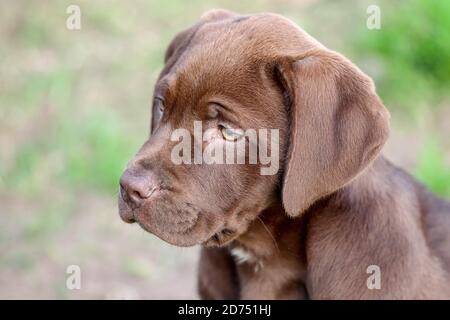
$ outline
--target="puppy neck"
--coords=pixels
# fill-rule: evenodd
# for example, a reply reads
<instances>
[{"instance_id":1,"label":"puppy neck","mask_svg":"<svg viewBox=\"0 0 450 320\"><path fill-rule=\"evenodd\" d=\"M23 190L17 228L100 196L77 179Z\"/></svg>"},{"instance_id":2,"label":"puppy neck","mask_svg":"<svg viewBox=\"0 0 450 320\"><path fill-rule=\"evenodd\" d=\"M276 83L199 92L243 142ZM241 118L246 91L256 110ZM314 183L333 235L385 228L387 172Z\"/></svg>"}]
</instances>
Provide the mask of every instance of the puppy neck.
<instances>
[{"instance_id":1,"label":"puppy neck","mask_svg":"<svg viewBox=\"0 0 450 320\"><path fill-rule=\"evenodd\" d=\"M263 211L259 215L252 223L246 232L229 245L230 252L233 256L238 264L250 264L263 266L268 261L279 258L285 255L292 255L296 257L300 255L299 227L302 219L295 219L288 217L280 202Z\"/></svg>"}]
</instances>

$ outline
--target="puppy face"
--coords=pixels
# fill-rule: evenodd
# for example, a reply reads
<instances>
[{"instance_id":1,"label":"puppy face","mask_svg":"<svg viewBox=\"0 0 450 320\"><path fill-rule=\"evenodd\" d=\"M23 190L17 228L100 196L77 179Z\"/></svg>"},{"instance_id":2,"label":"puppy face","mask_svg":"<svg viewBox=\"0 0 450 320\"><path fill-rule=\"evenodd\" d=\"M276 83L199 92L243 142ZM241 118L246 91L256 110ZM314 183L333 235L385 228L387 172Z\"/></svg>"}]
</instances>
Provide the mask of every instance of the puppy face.
<instances>
[{"instance_id":1,"label":"puppy face","mask_svg":"<svg viewBox=\"0 0 450 320\"><path fill-rule=\"evenodd\" d=\"M288 123L281 92L266 61L259 57L257 43L264 38L262 34L245 32L245 21L237 22L230 16L214 22L202 22L174 41L169 49L165 67L156 83L153 102L152 133L128 167L121 180L121 192L119 200L120 214L125 221L136 222L146 230L175 245L188 246L196 244L219 245L227 243L244 232L257 215L279 197L278 186L280 172L270 175L261 175L261 162L250 164L248 151L245 156L244 164L175 164L171 154L179 141L171 141L175 130L181 128L189 131L194 145L194 122L201 123L204 140L199 143L204 151L211 144L223 149L232 148L237 153L237 140L229 139L234 129L254 129L257 134L260 129L279 129L278 154L284 154ZM249 137L242 137L246 150L250 151Z\"/></svg>"},{"instance_id":2,"label":"puppy face","mask_svg":"<svg viewBox=\"0 0 450 320\"><path fill-rule=\"evenodd\" d=\"M146 230L175 245L188 246L197 244L212 245L224 245L245 232L261 211L275 203L282 203L288 215L298 216L317 200L339 189L354 178L371 163L380 150L388 135L388 113L376 95L371 80L345 58L325 48L291 22L277 15L265 14L244 17L222 10L206 13L199 23L177 35L167 49L164 67L155 86L153 106L151 135L128 166L121 179L121 190L119 200L119 213L124 221L138 223ZM249 151L253 143L235 132L235 128L246 130L276 129L279 139L274 144L265 142L269 153L277 153L280 169L269 175L261 174L262 161L250 162L250 153L244 152L245 164L207 164L198 159L195 150L204 150L211 146L218 150L229 148L237 150L238 141L244 144ZM192 139L192 148L178 150L178 140L173 138L178 129L184 129ZM174 161L174 149L179 156L192 160L190 164ZM259 140L255 150L262 149ZM200 130L201 138L194 136Z\"/></svg>"}]
</instances>

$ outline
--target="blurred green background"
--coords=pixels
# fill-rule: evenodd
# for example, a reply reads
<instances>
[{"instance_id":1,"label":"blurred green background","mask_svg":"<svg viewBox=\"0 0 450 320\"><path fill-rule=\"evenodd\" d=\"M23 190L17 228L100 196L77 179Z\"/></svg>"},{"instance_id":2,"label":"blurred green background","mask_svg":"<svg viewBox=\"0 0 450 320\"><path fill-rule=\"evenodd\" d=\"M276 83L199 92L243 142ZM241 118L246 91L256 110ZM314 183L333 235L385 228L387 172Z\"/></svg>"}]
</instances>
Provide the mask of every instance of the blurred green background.
<instances>
[{"instance_id":1,"label":"blurred green background","mask_svg":"<svg viewBox=\"0 0 450 320\"><path fill-rule=\"evenodd\" d=\"M243 13L268 11L280 13L290 18L328 47L346 55L375 80L379 94L392 114L392 136L384 151L390 159L407 169L434 191L445 197L450 197L450 0L373 1L265 0L241 1L222 0L206 1L157 0L109 1L104 0L86 1L0 1L0 298L196 298L195 281L197 250L171 247L134 226L125 225L118 217L116 206L118 179L124 166L148 135L153 84L162 66L164 51L170 40L177 32L194 23L205 10L220 7ZM80 265L82 272L82 290L66 290L66 267L72 264ZM66 29L67 7L72 4L81 6L82 30ZM366 27L367 7L373 3L381 8L381 30L370 30Z\"/></svg>"}]
</instances>

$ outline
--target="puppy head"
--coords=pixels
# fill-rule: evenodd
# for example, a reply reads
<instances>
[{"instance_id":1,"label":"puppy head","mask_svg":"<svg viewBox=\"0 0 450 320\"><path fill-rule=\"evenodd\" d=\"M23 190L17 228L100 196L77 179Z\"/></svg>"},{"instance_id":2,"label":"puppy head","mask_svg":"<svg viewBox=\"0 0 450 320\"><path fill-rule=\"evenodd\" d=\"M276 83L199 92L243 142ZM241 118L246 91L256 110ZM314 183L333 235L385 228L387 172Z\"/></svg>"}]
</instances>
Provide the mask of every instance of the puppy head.
<instances>
[{"instance_id":1,"label":"puppy head","mask_svg":"<svg viewBox=\"0 0 450 320\"><path fill-rule=\"evenodd\" d=\"M241 235L262 210L281 200L288 215L298 216L317 200L337 190L350 181L373 160L386 140L388 132L388 114L376 95L371 80L343 57L325 48L289 21L276 15L266 14L250 16L239 16L224 10L217 10L205 14L197 24L177 35L167 49L164 67L155 86L152 116L151 135L128 166L121 179L119 210L122 220L138 223L146 230L175 245L188 246L196 244L223 245ZM197 156L213 145L215 150L235 150L237 160L238 143L245 146L244 162L208 163ZM266 164L259 158L252 162L250 153L257 140L254 150L261 151L263 141L269 155L279 157L280 169L270 174L261 174ZM254 140L236 129L255 131L258 139ZM190 148L179 148L180 137L188 139ZM263 130L274 130L260 135Z\"/></svg>"}]
</instances>

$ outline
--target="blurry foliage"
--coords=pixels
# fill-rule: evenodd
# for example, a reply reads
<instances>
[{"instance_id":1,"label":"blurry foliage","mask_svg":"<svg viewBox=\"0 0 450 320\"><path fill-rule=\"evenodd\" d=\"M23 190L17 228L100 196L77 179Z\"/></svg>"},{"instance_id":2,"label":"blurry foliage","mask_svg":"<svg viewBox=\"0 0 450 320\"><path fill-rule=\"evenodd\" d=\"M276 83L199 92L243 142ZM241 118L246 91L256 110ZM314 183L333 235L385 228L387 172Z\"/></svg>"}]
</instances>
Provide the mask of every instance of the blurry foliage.
<instances>
[{"instance_id":1,"label":"blurry foliage","mask_svg":"<svg viewBox=\"0 0 450 320\"><path fill-rule=\"evenodd\" d=\"M117 190L117 183L122 170L127 160L134 152L133 147L127 140L126 134L118 124L117 116L114 112L109 113L93 109L75 115L69 110L76 107L71 104L71 89L74 84L69 73L59 71L38 77L31 75L23 84L24 95L20 98L23 108L37 108L38 114L43 112L35 102L43 99L55 110L42 119L28 119L27 127L35 127L36 135L32 131L18 147L14 160L14 165L5 172L0 168L0 173L8 183L9 190L31 193L38 191L44 185L52 184L57 186L58 182L64 182L71 186L79 188L91 188L112 191ZM43 178L43 172L48 176Z\"/></svg>"},{"instance_id":2,"label":"blurry foliage","mask_svg":"<svg viewBox=\"0 0 450 320\"><path fill-rule=\"evenodd\" d=\"M0 116L10 120L9 127L36 127L21 139L15 142L14 157L10 166L0 165L0 190L33 194L48 185L82 189L88 188L115 192L122 169L146 137L148 128L142 118L149 116L146 109L151 96L151 85L162 65L163 53L168 42L174 34L197 19L201 12L212 6L201 1L185 2L177 0L163 3L158 1L138 2L138 9L120 2L110 5L105 2L82 2L83 12L82 30L70 33L64 28L66 2L52 4L35 1L17 3L16 17L7 36L11 41L0 49L8 59L6 64L19 66L0 89ZM373 57L381 66L380 76L374 75L380 95L390 109L396 108L404 113L420 117L423 106L432 107L447 94L450 83L450 1L432 0L416 0L401 2L382 2L382 29L375 31L359 28L350 50L363 57ZM425 146L417 168L417 175L435 191L447 194L450 183L442 145ZM270 1L263 4L232 4L237 11L272 11L276 9L297 15L287 3L276 5ZM33 115L41 113L45 105L52 111L42 119ZM218 0L215 6L232 7L230 2ZM45 65L35 69L36 60L43 59ZM345 7L341 3L333 6L333 10ZM322 2L320 11L331 3ZM140 121L137 127L132 121ZM125 15L124 8L130 9Z\"/></svg>"},{"instance_id":3,"label":"blurry foliage","mask_svg":"<svg viewBox=\"0 0 450 320\"><path fill-rule=\"evenodd\" d=\"M134 152L125 140L125 136L117 128L110 115L93 113L81 120L69 121L63 120L57 129L53 130L52 136L43 141L32 143L27 143L21 146L15 158L15 166L5 178L13 183L9 186L19 191L32 193L38 191L43 185L38 172L44 166L55 164L55 166L43 169L54 179L58 177L69 185L79 188L85 188L104 189L110 191L116 190L119 177L127 159ZM52 155L56 155L57 163L49 162ZM108 121L109 125L103 125L104 121ZM79 130L80 125L84 130ZM45 183L53 183L50 180ZM54 181L56 185L59 181Z\"/></svg>"},{"instance_id":4,"label":"blurry foliage","mask_svg":"<svg viewBox=\"0 0 450 320\"><path fill-rule=\"evenodd\" d=\"M154 273L153 266L148 260L141 258L131 257L123 257L121 268L128 274L137 278L146 279L150 279L155 276Z\"/></svg>"},{"instance_id":5,"label":"blurry foliage","mask_svg":"<svg viewBox=\"0 0 450 320\"><path fill-rule=\"evenodd\" d=\"M62 145L66 163L66 168L62 174L67 181L80 187L85 186L100 188L104 187L108 190L117 190L119 178L126 163L129 157L133 154L133 150L126 140L126 133L121 132L116 121L110 114L97 114L93 113L77 123L64 124L61 133L58 137L59 142L58 145ZM84 127L84 131L78 131L77 127Z\"/></svg>"},{"instance_id":6,"label":"blurry foliage","mask_svg":"<svg viewBox=\"0 0 450 320\"><path fill-rule=\"evenodd\" d=\"M63 228L67 225L68 217L69 219L68 211L58 206L54 206L54 208L51 208L45 212L38 214L30 216L24 227L23 234L26 240L32 241L36 241L44 238L53 236L57 232L65 229Z\"/></svg>"},{"instance_id":7,"label":"blurry foliage","mask_svg":"<svg viewBox=\"0 0 450 320\"><path fill-rule=\"evenodd\" d=\"M448 103L450 83L450 1L434 0L414 0L410 1L381 2L381 30L358 29L354 50L363 60L369 60L377 69L373 71L378 93L390 110L396 112L400 117L414 121L415 126L423 116L444 103ZM430 140L426 142L420 155L415 169L416 177L427 185L433 191L446 196L450 196L450 169L446 158L445 145Z\"/></svg>"},{"instance_id":8,"label":"blurry foliage","mask_svg":"<svg viewBox=\"0 0 450 320\"><path fill-rule=\"evenodd\" d=\"M5 54L4 69L0 70L3 84L0 88L0 116L4 128L11 130L9 140L13 150L12 159L8 159L4 149L0 149L0 191L33 195L48 192L48 188L59 188L101 190L111 193L116 192L120 175L127 161L136 151L140 141L146 137L147 131L140 136L127 134L128 127L134 127L130 120L121 121L121 108L138 108L145 111L151 92L151 82L143 79L137 98L126 86L132 73L139 75L136 69L149 74L147 56L131 60L123 60L122 52L108 60L103 58L103 54L109 56L110 47L115 47L115 40L122 10L118 7L111 16L106 14L103 5L92 5L92 10L83 11L83 30L71 32L65 28L65 10L67 3L44 3L30 1L12 4L10 9L15 11L16 18L3 21L6 37L12 39L0 48ZM33 234L38 228L31 227L29 234ZM101 42L105 43L106 51L102 51ZM162 54L158 59L158 68L162 61ZM155 48L160 51L161 44ZM96 38L100 43L91 40Z\"/></svg>"},{"instance_id":9,"label":"blurry foliage","mask_svg":"<svg viewBox=\"0 0 450 320\"><path fill-rule=\"evenodd\" d=\"M419 155L415 175L433 191L442 195L450 197L450 167L445 162L445 154L441 145L433 139L427 142Z\"/></svg>"},{"instance_id":10,"label":"blurry foliage","mask_svg":"<svg viewBox=\"0 0 450 320\"><path fill-rule=\"evenodd\" d=\"M420 111L416 114L417 109L435 105L449 93L450 81L450 1L434 0L414 0L410 1L393 1L384 3L381 12L381 30L364 30L360 32L356 44L356 51L365 56L374 56L377 61L381 63L381 75L376 79L378 91L390 107L399 107L415 116L420 116Z\"/></svg>"}]
</instances>

